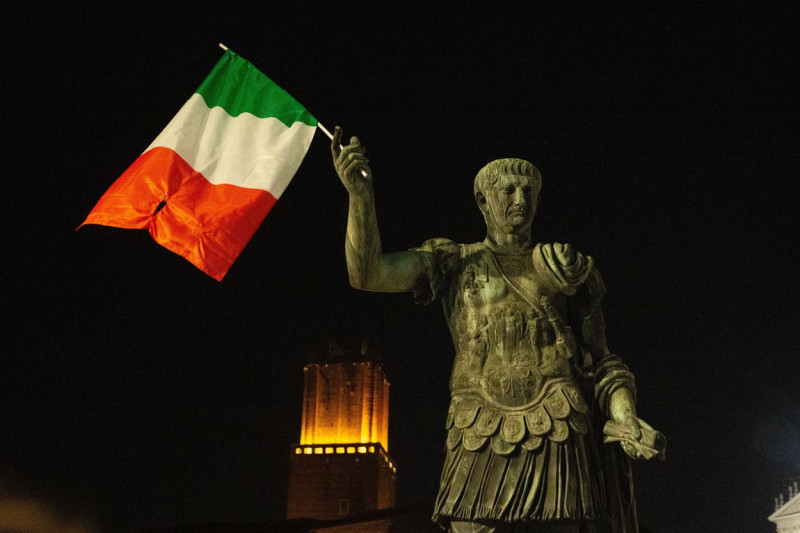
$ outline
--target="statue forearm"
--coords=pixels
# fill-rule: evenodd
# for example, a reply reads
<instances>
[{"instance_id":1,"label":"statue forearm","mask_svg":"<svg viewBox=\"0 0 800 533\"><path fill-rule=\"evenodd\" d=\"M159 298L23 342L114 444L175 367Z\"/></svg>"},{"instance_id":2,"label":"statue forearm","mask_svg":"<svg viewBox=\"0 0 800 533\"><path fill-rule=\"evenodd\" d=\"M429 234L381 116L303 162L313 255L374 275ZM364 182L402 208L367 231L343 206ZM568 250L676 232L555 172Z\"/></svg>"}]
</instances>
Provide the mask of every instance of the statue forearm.
<instances>
[{"instance_id":1,"label":"statue forearm","mask_svg":"<svg viewBox=\"0 0 800 533\"><path fill-rule=\"evenodd\" d=\"M370 290L374 286L376 277L380 268L381 246L380 237L375 209L375 201L371 190L363 194L350 194L348 219L345 248L346 254L346 261L350 283L355 288Z\"/></svg>"},{"instance_id":2,"label":"statue forearm","mask_svg":"<svg viewBox=\"0 0 800 533\"><path fill-rule=\"evenodd\" d=\"M350 283L355 288L371 290L379 276L381 255L380 238L375 211L375 204L372 183L372 175L364 149L357 137L353 137L347 146L341 145L342 131L337 125L331 144L334 167L349 195L349 211L345 243L346 259Z\"/></svg>"},{"instance_id":3,"label":"statue forearm","mask_svg":"<svg viewBox=\"0 0 800 533\"><path fill-rule=\"evenodd\" d=\"M630 416L636 417L635 399L631 390L626 387L622 387L615 390L611 395L609 401L609 417L617 421L622 422Z\"/></svg>"}]
</instances>

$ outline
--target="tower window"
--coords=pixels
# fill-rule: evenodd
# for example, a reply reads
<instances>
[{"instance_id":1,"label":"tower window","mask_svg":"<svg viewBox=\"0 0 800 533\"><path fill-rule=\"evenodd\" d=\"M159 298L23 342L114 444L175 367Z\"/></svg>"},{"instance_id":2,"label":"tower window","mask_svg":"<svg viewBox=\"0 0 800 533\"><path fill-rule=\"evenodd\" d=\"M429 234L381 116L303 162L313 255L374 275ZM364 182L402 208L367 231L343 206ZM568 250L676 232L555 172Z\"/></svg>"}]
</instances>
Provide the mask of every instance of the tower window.
<instances>
[{"instance_id":1,"label":"tower window","mask_svg":"<svg viewBox=\"0 0 800 533\"><path fill-rule=\"evenodd\" d=\"M345 515L349 514L350 510L350 499L348 498L341 498L339 501L339 515Z\"/></svg>"}]
</instances>

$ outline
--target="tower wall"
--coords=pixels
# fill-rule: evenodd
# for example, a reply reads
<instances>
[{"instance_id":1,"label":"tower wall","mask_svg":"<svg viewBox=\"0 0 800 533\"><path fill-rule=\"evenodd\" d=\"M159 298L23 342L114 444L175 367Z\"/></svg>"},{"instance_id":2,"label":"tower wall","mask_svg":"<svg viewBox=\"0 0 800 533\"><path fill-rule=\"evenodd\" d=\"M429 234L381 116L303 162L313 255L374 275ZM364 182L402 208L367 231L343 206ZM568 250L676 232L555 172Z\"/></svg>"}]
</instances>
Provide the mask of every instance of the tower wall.
<instances>
[{"instance_id":1,"label":"tower wall","mask_svg":"<svg viewBox=\"0 0 800 533\"><path fill-rule=\"evenodd\" d=\"M388 416L389 384L385 377L380 363L372 361L351 362L311 363L305 366L303 412L300 445L380 442L384 449L388 451Z\"/></svg>"},{"instance_id":2,"label":"tower wall","mask_svg":"<svg viewBox=\"0 0 800 533\"><path fill-rule=\"evenodd\" d=\"M366 341L361 342L360 347L343 346L331 341L326 352L315 357L304 367L304 380L300 444L291 448L287 518L305 518L334 519L353 514L394 507L396 484L396 468L388 455L388 431L389 385L382 366Z\"/></svg>"}]
</instances>

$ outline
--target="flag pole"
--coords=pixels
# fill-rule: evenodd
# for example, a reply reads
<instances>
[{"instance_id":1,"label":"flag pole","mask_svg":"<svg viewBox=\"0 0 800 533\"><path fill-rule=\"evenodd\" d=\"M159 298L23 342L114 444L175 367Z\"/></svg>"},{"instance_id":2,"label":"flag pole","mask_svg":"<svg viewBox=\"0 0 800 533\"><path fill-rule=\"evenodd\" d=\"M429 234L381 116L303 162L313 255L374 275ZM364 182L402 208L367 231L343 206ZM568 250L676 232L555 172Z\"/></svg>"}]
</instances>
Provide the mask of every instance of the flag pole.
<instances>
[{"instance_id":1,"label":"flag pole","mask_svg":"<svg viewBox=\"0 0 800 533\"><path fill-rule=\"evenodd\" d=\"M330 131L326 128L320 123L318 121L317 125L322 131L324 133L332 140L333 140L333 136Z\"/></svg>"},{"instance_id":2,"label":"flag pole","mask_svg":"<svg viewBox=\"0 0 800 533\"><path fill-rule=\"evenodd\" d=\"M332 140L333 140L333 134L323 125L319 122L317 122L317 125L320 130ZM218 43L219 47L225 51L227 51L230 49L222 43ZM362 176L366 178L367 174L365 170L361 169ZM340 143L339 147L342 149L343 147Z\"/></svg>"}]
</instances>

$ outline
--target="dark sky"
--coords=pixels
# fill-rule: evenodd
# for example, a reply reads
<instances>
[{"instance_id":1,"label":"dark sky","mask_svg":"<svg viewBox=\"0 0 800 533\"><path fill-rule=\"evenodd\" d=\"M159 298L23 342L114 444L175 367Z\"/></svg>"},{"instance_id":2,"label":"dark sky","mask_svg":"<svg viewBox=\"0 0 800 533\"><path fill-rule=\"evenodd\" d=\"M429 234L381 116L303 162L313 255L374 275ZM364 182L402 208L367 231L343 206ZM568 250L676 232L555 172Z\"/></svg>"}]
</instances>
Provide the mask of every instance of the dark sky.
<instances>
[{"instance_id":1,"label":"dark sky","mask_svg":"<svg viewBox=\"0 0 800 533\"><path fill-rule=\"evenodd\" d=\"M637 376L640 415L668 436L667 462L635 465L640 524L655 532L772 532L773 499L800 470L798 259L798 13L787 3L710 3L611 9L554 2L514 10L505 3L471 8L455 2L388 7L287 5L195 2L190 11L169 1L122 8L110 3L86 10L73 5L6 10L4 127L3 292L0 374L0 511L19 498L40 502L60 520L85 522L102 532L130 532L202 521L264 521L283 517L289 446L299 439L302 368L310 348L331 336L366 336L382 346L391 386L390 452L399 467L399 504L433 500L441 463L451 346L439 305L417 309L410 295L363 294L348 287L343 244L348 199L331 167L327 137L319 133L293 182L221 284L151 241L147 233L94 226L74 231L106 189L159 133L219 59L218 41L248 59L305 105L324 124L360 136L371 157L384 250L401 250L438 235L464 242L483 240L485 226L472 198L472 179L481 165L499 157L526 157L540 168L545 184L533 232L543 242L568 242L595 259L609 290L604 306L611 348L624 356Z\"/></svg>"}]
</instances>

